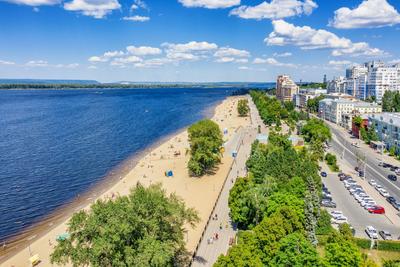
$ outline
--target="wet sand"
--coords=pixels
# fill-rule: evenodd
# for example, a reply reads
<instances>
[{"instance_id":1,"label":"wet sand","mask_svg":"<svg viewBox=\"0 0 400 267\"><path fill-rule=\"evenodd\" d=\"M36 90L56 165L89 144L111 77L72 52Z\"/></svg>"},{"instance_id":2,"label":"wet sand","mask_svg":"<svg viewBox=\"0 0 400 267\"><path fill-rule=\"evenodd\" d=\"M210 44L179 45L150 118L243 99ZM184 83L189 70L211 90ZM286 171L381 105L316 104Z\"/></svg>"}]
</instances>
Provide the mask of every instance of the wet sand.
<instances>
[{"instance_id":1,"label":"wet sand","mask_svg":"<svg viewBox=\"0 0 400 267\"><path fill-rule=\"evenodd\" d=\"M187 248L190 252L195 249L222 185L232 163L232 157L224 157L216 173L199 178L189 177L186 166L190 156L186 152L189 148L188 138L186 129L165 140L159 145L147 150L125 162L117 173L116 171L102 184L80 197L79 201L74 201L75 205L69 205L68 209L61 210L48 221L44 220L41 225L36 228L35 233L29 232L29 237L25 236L19 244L18 248L8 254L7 260L1 259L1 266L29 266L28 258L32 255L39 254L41 261L40 266L52 266L49 261L49 256L52 251L52 247L56 244L55 237L66 231L66 224L72 213L81 209L89 209L91 203L98 198L110 198L120 195L128 194L130 189L139 182L144 185L149 185L155 183L161 183L164 189L169 193L174 192L184 200L188 207L193 207L198 211L201 221L194 229L188 227L187 242ZM212 119L219 124L221 130L228 129L228 134L223 137L225 141L230 140L234 135L236 130L241 126L245 127L250 124L250 119L238 117L236 107L238 99L244 97L229 97L216 107ZM168 170L174 171L174 177L167 178L163 173ZM27 241L28 237L32 240Z\"/></svg>"}]
</instances>

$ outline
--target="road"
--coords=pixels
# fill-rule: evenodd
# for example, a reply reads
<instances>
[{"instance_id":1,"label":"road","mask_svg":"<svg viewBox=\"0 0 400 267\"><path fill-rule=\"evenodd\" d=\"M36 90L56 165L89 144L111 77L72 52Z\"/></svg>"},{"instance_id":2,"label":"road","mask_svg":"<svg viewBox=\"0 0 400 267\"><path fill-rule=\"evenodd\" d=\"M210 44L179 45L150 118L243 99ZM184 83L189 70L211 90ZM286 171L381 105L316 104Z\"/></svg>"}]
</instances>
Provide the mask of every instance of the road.
<instances>
[{"instance_id":1,"label":"road","mask_svg":"<svg viewBox=\"0 0 400 267\"><path fill-rule=\"evenodd\" d=\"M371 214L362 207L360 205L344 186L344 184L339 180L337 173L333 173L324 165L323 170L327 172L328 176L322 178L323 183L327 186L332 195L333 201L337 203L337 208L327 208L327 210L340 210L348 218L348 222L353 226L356 231L355 234L357 237L368 238L364 230L366 226L370 225L374 227L378 230L386 230L393 234L393 236L397 238L400 234L400 227L393 218L389 218L387 215ZM356 174L351 171L351 166L339 159L338 163L342 171L352 175L353 179L356 180L359 185L361 185L368 195L372 197L378 204L384 206L387 211L392 207L373 187L369 185L367 181L360 179ZM391 217L395 216L392 212Z\"/></svg>"},{"instance_id":2,"label":"road","mask_svg":"<svg viewBox=\"0 0 400 267\"><path fill-rule=\"evenodd\" d=\"M362 141L355 139L351 139L348 133L344 129L340 129L338 126L333 124L329 122L326 122L330 128L333 134L332 147L335 152L340 155L354 167L358 165L357 158L361 156L361 158L365 158L366 168L366 179L373 179L386 188L390 195L394 197L400 201L400 181L393 182L387 179L387 175L394 173L389 170L382 167L378 166L379 163L382 159L382 155L379 154L371 148L364 144L361 145ZM389 162L393 163L393 159L389 158L385 155L383 157L385 162ZM361 147L357 148L351 145L352 142L358 142ZM400 165L398 162L396 166Z\"/></svg>"},{"instance_id":3,"label":"road","mask_svg":"<svg viewBox=\"0 0 400 267\"><path fill-rule=\"evenodd\" d=\"M252 125L242 130L241 136L239 140L239 147L237 156L232 166L232 168L222 189L221 194L217 201L213 214L213 217L216 213L219 219L211 219L206 227L203 237L200 242L192 263L191 266L196 267L212 266L221 254L226 254L229 248L229 240L235 237L237 230L234 224L229 217L229 209L228 204L229 192L238 176L245 176L246 172L245 163L250 153L251 145L255 140L257 133L257 126L262 124L255 106L249 96L250 113ZM216 233L218 234L218 240L213 239ZM262 131L266 129L263 127Z\"/></svg>"}]
</instances>

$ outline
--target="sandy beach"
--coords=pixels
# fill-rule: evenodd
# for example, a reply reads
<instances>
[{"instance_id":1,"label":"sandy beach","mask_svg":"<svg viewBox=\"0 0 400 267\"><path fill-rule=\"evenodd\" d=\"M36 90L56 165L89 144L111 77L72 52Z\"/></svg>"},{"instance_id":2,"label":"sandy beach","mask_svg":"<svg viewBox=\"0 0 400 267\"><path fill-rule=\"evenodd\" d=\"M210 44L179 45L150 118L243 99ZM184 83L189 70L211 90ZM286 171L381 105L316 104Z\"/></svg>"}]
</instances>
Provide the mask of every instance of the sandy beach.
<instances>
[{"instance_id":1,"label":"sandy beach","mask_svg":"<svg viewBox=\"0 0 400 267\"><path fill-rule=\"evenodd\" d=\"M199 178L190 177L186 167L189 157L187 151L189 147L187 131L185 130L173 136L168 140L153 149L141 158L135 166L123 177L97 198L110 198L129 193L130 188L134 187L139 182L145 185L149 185L155 183L161 183L164 189L169 193L175 193L183 199L188 207L193 207L198 211L201 221L195 229L188 228L187 241L187 249L192 252L195 248L201 236L204 227L233 161L231 157L224 156L217 172L213 175L209 175ZM19 251L0 264L0 266L29 266L29 260L30 255L38 254L41 260L40 266L55 266L50 264L49 256L52 251L52 247L56 244L56 236L66 231L66 227L67 219L36 239L32 239L32 243ZM221 129L227 129L228 133L224 137L224 141L230 141L235 135L237 130L241 127L247 127L250 123L250 118L244 118L238 117L236 107L238 100L245 97L236 96L234 97L229 97L217 106L212 120L218 123ZM168 178L163 174L168 170L173 170L174 176ZM81 208L89 209L90 205L87 205Z\"/></svg>"}]
</instances>

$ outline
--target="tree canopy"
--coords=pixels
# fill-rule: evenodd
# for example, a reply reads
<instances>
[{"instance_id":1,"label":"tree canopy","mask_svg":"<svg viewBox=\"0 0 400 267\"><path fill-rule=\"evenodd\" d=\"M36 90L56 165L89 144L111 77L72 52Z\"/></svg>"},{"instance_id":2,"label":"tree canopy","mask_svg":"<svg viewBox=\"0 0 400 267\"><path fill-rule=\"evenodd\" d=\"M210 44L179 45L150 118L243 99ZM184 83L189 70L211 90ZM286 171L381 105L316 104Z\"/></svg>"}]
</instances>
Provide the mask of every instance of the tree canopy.
<instances>
[{"instance_id":1,"label":"tree canopy","mask_svg":"<svg viewBox=\"0 0 400 267\"><path fill-rule=\"evenodd\" d=\"M59 240L51 256L51 262L63 265L69 263L75 266L170 266L183 265L188 261L184 240L184 225L194 226L199 220L196 210L186 208L183 201L173 194L168 197L160 185L152 185L148 189L139 184L126 196L118 197L114 200L99 200L91 206L90 210L83 210L74 214L68 224L69 239Z\"/></svg>"},{"instance_id":2,"label":"tree canopy","mask_svg":"<svg viewBox=\"0 0 400 267\"><path fill-rule=\"evenodd\" d=\"M238 102L237 108L239 115L240 116L244 117L247 116L250 110L250 109L248 105L248 100L246 99L240 99Z\"/></svg>"},{"instance_id":3,"label":"tree canopy","mask_svg":"<svg viewBox=\"0 0 400 267\"><path fill-rule=\"evenodd\" d=\"M190 149L191 157L188 163L188 167L190 174L196 176L200 176L212 170L220 160L221 155L220 150L223 143L222 134L219 128L218 124L208 119L206 119L198 122L189 127L188 131L189 137Z\"/></svg>"}]
</instances>

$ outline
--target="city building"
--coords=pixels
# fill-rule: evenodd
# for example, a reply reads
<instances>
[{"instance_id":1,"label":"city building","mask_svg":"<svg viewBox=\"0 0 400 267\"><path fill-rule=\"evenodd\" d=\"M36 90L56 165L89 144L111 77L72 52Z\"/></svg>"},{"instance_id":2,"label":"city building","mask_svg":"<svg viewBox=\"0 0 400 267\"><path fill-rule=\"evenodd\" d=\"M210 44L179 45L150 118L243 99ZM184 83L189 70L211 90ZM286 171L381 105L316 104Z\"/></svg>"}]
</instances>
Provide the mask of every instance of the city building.
<instances>
[{"instance_id":1,"label":"city building","mask_svg":"<svg viewBox=\"0 0 400 267\"><path fill-rule=\"evenodd\" d=\"M335 78L327 83L327 87L328 93L345 93L346 89L346 78L342 76L338 76L340 77Z\"/></svg>"},{"instance_id":2,"label":"city building","mask_svg":"<svg viewBox=\"0 0 400 267\"><path fill-rule=\"evenodd\" d=\"M371 114L368 118L369 125L374 125L379 140L382 141L387 150L394 146L398 154L400 151L400 113L387 113L383 113Z\"/></svg>"},{"instance_id":3,"label":"city building","mask_svg":"<svg viewBox=\"0 0 400 267\"><path fill-rule=\"evenodd\" d=\"M295 103L296 107L303 108L304 108L307 106L307 102L310 98L311 99L318 97L318 96L327 94L327 90L325 89L318 88L316 89L300 89L296 94L294 98Z\"/></svg>"},{"instance_id":4,"label":"city building","mask_svg":"<svg viewBox=\"0 0 400 267\"><path fill-rule=\"evenodd\" d=\"M357 114L363 115L361 114L377 113L382 111L382 108L378 104L348 99L338 98L334 99L330 98L326 98L319 102L319 116L324 119L347 128L351 128L352 117Z\"/></svg>"},{"instance_id":5,"label":"city building","mask_svg":"<svg viewBox=\"0 0 400 267\"><path fill-rule=\"evenodd\" d=\"M352 130L352 135L357 138L360 139L360 129L363 128L368 129L369 117L371 115L367 114L364 114L360 115L356 114L358 115L353 116L352 123L351 132ZM355 116L357 116L361 117L361 121L360 125L356 125L356 124L353 119L354 119Z\"/></svg>"},{"instance_id":6,"label":"city building","mask_svg":"<svg viewBox=\"0 0 400 267\"><path fill-rule=\"evenodd\" d=\"M388 66L383 66L381 63L376 65L371 65L368 75L367 86L368 96L375 97L377 102L381 102L383 96L386 91L400 91L400 69L398 65Z\"/></svg>"},{"instance_id":7,"label":"city building","mask_svg":"<svg viewBox=\"0 0 400 267\"><path fill-rule=\"evenodd\" d=\"M294 83L288 75L281 75L277 77L276 94L277 99L281 100L282 101L293 101L295 95L298 91L299 87Z\"/></svg>"}]
</instances>

